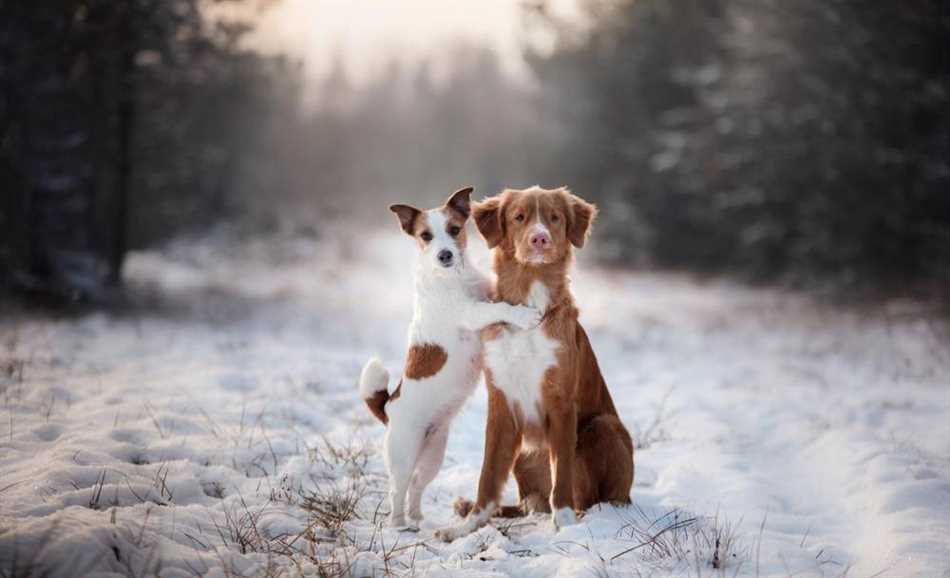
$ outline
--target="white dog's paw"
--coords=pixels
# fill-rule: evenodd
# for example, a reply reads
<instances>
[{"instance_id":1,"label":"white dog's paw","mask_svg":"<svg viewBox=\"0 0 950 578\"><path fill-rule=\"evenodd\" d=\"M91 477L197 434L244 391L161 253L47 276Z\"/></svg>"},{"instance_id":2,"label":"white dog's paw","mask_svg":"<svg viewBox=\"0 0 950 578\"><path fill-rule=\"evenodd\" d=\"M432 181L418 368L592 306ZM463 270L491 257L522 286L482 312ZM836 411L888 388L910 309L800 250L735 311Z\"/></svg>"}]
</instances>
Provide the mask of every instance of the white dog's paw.
<instances>
[{"instance_id":1,"label":"white dog's paw","mask_svg":"<svg viewBox=\"0 0 950 578\"><path fill-rule=\"evenodd\" d=\"M514 305L510 311L510 317L509 321L513 324L525 329L530 329L536 327L541 323L543 315L539 310L533 307L529 307L520 305Z\"/></svg>"},{"instance_id":2,"label":"white dog's paw","mask_svg":"<svg viewBox=\"0 0 950 578\"><path fill-rule=\"evenodd\" d=\"M409 513L409 519L417 524L424 520L424 516L420 509L411 509Z\"/></svg>"},{"instance_id":3,"label":"white dog's paw","mask_svg":"<svg viewBox=\"0 0 950 578\"><path fill-rule=\"evenodd\" d=\"M568 526L576 524L577 520L575 512L571 507L564 507L563 508L557 509L552 513L552 519L555 529L559 529Z\"/></svg>"},{"instance_id":4,"label":"white dog's paw","mask_svg":"<svg viewBox=\"0 0 950 578\"><path fill-rule=\"evenodd\" d=\"M449 542L472 533L487 524L496 508L495 502L491 502L484 509L472 509L462 522L455 526L438 530L435 532L435 536L442 541Z\"/></svg>"}]
</instances>

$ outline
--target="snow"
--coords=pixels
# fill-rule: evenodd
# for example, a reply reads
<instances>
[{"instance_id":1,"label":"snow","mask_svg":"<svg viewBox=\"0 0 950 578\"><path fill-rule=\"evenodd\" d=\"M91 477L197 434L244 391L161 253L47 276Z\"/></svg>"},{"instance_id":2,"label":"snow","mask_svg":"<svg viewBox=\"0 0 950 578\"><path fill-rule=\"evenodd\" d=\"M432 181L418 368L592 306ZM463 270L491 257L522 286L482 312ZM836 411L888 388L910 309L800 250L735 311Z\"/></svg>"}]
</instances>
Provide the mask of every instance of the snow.
<instances>
[{"instance_id":1,"label":"snow","mask_svg":"<svg viewBox=\"0 0 950 578\"><path fill-rule=\"evenodd\" d=\"M426 518L418 534L385 529L385 471L379 451L384 431L363 405L356 387L361 366L375 354L392 373L401 368L411 304L413 243L394 232L352 236L336 230L321 240L281 238L237 242L227 233L178 242L162 250L132 254L127 270L135 304L117 313L92 312L66 318L23 312L0 321L0 413L0 576L140 576L382 575L563 577L588 576L950 576L950 359L937 322L912 313L915 304L894 304L888 309L838 309L797 295L675 275L603 270L581 261L572 277L587 329L621 416L638 441L633 507L590 510L577 524L554 531L548 516L500 521L447 545L433 538L433 530L452 521L455 498L474 496L480 467L486 402L482 387L453 424L445 466L423 499ZM510 481L504 498L513 503L517 489ZM712 567L718 535L720 569Z\"/></svg>"}]
</instances>

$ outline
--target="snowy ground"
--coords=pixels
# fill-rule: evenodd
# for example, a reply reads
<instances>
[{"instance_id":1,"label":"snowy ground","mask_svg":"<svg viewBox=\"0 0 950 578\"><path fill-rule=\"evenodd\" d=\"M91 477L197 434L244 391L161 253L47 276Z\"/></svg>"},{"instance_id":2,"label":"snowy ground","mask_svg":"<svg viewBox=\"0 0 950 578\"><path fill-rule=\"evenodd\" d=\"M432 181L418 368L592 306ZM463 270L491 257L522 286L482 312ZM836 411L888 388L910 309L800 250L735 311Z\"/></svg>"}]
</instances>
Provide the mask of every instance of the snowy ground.
<instances>
[{"instance_id":1,"label":"snowy ground","mask_svg":"<svg viewBox=\"0 0 950 578\"><path fill-rule=\"evenodd\" d=\"M578 525L555 533L544 517L497 524L449 545L432 539L432 529L452 520L452 500L475 493L483 441L485 398L481 389L454 425L444 469L425 496L426 521L418 534L378 528L385 514L385 474L378 451L384 431L359 401L354 383L365 358L378 353L394 372L400 368L410 310L412 242L394 234L355 241L336 235L321 243L298 239L239 244L214 239L131 256L128 272L138 305L119 315L95 313L65 319L15 313L0 324L0 576L268 576L285 575L426 576L950 576L950 355L940 327L914 314L914 304L897 304L869 314L837 310L791 295L675 276L596 270L582 262L575 272L575 294L619 411L638 442L634 508L590 511Z\"/></svg>"}]
</instances>

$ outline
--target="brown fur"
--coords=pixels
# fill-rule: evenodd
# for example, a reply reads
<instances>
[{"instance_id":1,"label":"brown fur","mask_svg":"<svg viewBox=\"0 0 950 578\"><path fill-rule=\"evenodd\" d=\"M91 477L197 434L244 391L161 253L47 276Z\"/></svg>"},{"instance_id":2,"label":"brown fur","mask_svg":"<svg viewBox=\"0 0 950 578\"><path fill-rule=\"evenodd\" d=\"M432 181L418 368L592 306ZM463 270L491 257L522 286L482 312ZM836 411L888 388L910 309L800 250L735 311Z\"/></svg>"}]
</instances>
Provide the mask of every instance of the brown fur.
<instances>
[{"instance_id":1,"label":"brown fur","mask_svg":"<svg viewBox=\"0 0 950 578\"><path fill-rule=\"evenodd\" d=\"M467 246L467 235L466 226L467 218L462 218L457 212L446 210L448 218L445 226L449 233L448 229L454 226L459 228L459 233L455 236L456 242L460 252L464 251Z\"/></svg>"},{"instance_id":2,"label":"brown fur","mask_svg":"<svg viewBox=\"0 0 950 578\"><path fill-rule=\"evenodd\" d=\"M386 389L375 392L372 397L364 400L367 406L371 412L378 420L384 424L388 424L388 417L385 410L385 406L392 397Z\"/></svg>"},{"instance_id":3,"label":"brown fur","mask_svg":"<svg viewBox=\"0 0 950 578\"><path fill-rule=\"evenodd\" d=\"M447 359L447 354L444 349L437 345L428 344L412 345L409 350L406 361L404 372L405 377L411 379L423 379L436 375L446 363Z\"/></svg>"},{"instance_id":4,"label":"brown fur","mask_svg":"<svg viewBox=\"0 0 950 578\"><path fill-rule=\"evenodd\" d=\"M373 397L364 400L367 406L375 417L385 425L388 424L388 416L384 408L388 402L399 398L401 393L402 380L400 380L392 395L385 389L374 393Z\"/></svg>"},{"instance_id":5,"label":"brown fur","mask_svg":"<svg viewBox=\"0 0 950 578\"><path fill-rule=\"evenodd\" d=\"M519 510L503 506L497 511L510 516L519 511L550 511L549 507L583 510L599 502L628 503L634 474L632 439L618 417L584 328L577 321L578 312L568 287L567 272L572 259L572 247L583 247L597 209L565 189L547 190L535 188L524 191L507 191L474 206L474 217L479 230L494 250L494 267L498 277L496 298L512 304L524 304L535 280L547 287L551 299L541 326L546 335L560 342L556 364L543 375L541 424L526 423L518 410L513 411L503 392L494 386L491 371L486 371L489 399L485 454L475 509L479 510L497 502L510 471L514 470L522 503ZM552 242L541 263L529 263L532 249L528 240L531 226L539 220L549 229ZM498 332L485 332L482 339L494 339Z\"/></svg>"},{"instance_id":6,"label":"brown fur","mask_svg":"<svg viewBox=\"0 0 950 578\"><path fill-rule=\"evenodd\" d=\"M463 223L470 215L471 210L470 197L475 188L469 186L458 190L449 197L444 206L454 212L460 218Z\"/></svg>"},{"instance_id":7,"label":"brown fur","mask_svg":"<svg viewBox=\"0 0 950 578\"><path fill-rule=\"evenodd\" d=\"M395 213L404 232L414 237L417 227L416 222L419 217L425 215L422 211L412 206L401 204L394 204L389 207L391 211Z\"/></svg>"}]
</instances>

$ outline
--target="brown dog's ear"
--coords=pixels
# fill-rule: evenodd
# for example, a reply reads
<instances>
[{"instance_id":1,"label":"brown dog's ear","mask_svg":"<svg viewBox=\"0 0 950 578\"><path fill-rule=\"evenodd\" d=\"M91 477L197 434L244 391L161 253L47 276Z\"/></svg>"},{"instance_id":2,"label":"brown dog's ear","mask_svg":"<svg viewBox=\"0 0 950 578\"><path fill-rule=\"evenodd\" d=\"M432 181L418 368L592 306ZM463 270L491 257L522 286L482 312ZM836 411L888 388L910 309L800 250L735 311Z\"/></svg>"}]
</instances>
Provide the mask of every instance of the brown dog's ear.
<instances>
[{"instance_id":1,"label":"brown dog's ear","mask_svg":"<svg viewBox=\"0 0 950 578\"><path fill-rule=\"evenodd\" d=\"M493 248L500 244L505 235L505 228L502 201L502 195L497 195L474 204L473 209L474 220L477 228L485 240L489 248Z\"/></svg>"},{"instance_id":2,"label":"brown dog's ear","mask_svg":"<svg viewBox=\"0 0 950 578\"><path fill-rule=\"evenodd\" d=\"M596 218L598 210L596 206L571 193L565 188L564 190L567 195L570 208L571 218L568 223L567 234L569 240L576 247L581 249L584 245L592 224Z\"/></svg>"},{"instance_id":3,"label":"brown dog's ear","mask_svg":"<svg viewBox=\"0 0 950 578\"><path fill-rule=\"evenodd\" d=\"M390 210L396 214L400 222L401 227L408 235L413 236L416 219L418 218L422 211L411 206L400 204L394 204L389 207Z\"/></svg>"},{"instance_id":4,"label":"brown dog's ear","mask_svg":"<svg viewBox=\"0 0 950 578\"><path fill-rule=\"evenodd\" d=\"M470 196L474 189L474 188L470 186L458 190L449 197L444 206L459 214L463 219L467 219L471 215Z\"/></svg>"}]
</instances>

